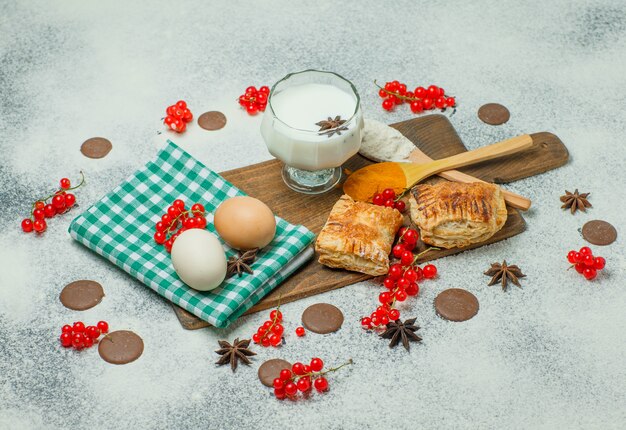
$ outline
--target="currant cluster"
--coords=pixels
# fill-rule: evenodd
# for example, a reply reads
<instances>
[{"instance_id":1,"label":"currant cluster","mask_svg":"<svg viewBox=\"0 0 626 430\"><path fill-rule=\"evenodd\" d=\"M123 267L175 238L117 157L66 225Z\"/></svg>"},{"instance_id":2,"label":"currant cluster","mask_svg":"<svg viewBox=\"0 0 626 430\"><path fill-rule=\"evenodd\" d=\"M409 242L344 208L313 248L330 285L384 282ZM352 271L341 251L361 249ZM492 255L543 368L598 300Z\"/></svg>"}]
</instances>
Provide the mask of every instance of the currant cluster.
<instances>
[{"instance_id":1,"label":"currant cluster","mask_svg":"<svg viewBox=\"0 0 626 430\"><path fill-rule=\"evenodd\" d=\"M247 87L244 94L238 97L239 105L246 110L249 115L256 115L259 111L263 112L266 107L270 92L269 86L262 86L258 89L253 86Z\"/></svg>"},{"instance_id":2,"label":"currant cluster","mask_svg":"<svg viewBox=\"0 0 626 430\"><path fill-rule=\"evenodd\" d=\"M604 269L607 261L602 257L594 257L590 248L586 246L582 248L577 252L573 250L568 252L567 259L572 265L578 273L582 274L587 280L592 280L597 277L597 272Z\"/></svg>"},{"instance_id":3,"label":"currant cluster","mask_svg":"<svg viewBox=\"0 0 626 430\"><path fill-rule=\"evenodd\" d=\"M71 181L67 178L60 179L60 188L50 195L42 199L36 201L33 205L31 212L31 217L23 219L21 223L22 230L27 233L34 231L38 233L42 233L46 230L47 226L46 218L51 218L56 215L64 213L76 204L76 198L74 194L67 192L78 188L84 184L84 176L81 171L81 182L77 185L71 188ZM46 203L49 199L50 203Z\"/></svg>"},{"instance_id":4,"label":"currant cluster","mask_svg":"<svg viewBox=\"0 0 626 430\"><path fill-rule=\"evenodd\" d=\"M307 395L311 392L313 387L320 393L328 390L329 387L328 380L323 376L328 373L336 371L345 366L352 363L352 359L342 365L334 368L323 371L324 363L320 358L313 358L308 366L298 362L294 363L290 369L288 368L281 370L280 376L273 381L274 393L275 397L280 400L288 398L294 401L297 397L298 392Z\"/></svg>"},{"instance_id":5,"label":"currant cluster","mask_svg":"<svg viewBox=\"0 0 626 430\"><path fill-rule=\"evenodd\" d=\"M276 347L281 344L284 328L282 324L282 314L278 308L271 311L269 316L269 320L265 321L264 324L259 327L256 333L252 335L252 340L255 344L259 344L265 347L273 346Z\"/></svg>"},{"instance_id":6,"label":"currant cluster","mask_svg":"<svg viewBox=\"0 0 626 430\"><path fill-rule=\"evenodd\" d=\"M399 263L392 264L383 282L384 287L388 290L380 293L379 298L380 305L370 316L361 318L361 324L364 329L373 329L382 327L390 322L400 319L400 312L395 306L396 302L403 302L410 296L417 296L419 292L419 282L425 279L433 279L437 274L437 268L430 263L421 268L414 264L419 257L430 249L418 254L413 253L419 238L419 233L413 229L402 227L398 233L398 241L392 250L392 256L399 259Z\"/></svg>"},{"instance_id":7,"label":"currant cluster","mask_svg":"<svg viewBox=\"0 0 626 430\"><path fill-rule=\"evenodd\" d=\"M392 111L396 105L409 104L411 111L417 114L426 110L439 109L443 110L448 107L456 107L456 101L454 97L447 96L444 89L432 84L426 88L421 86L416 87L414 91L407 91L407 85L395 80L387 83L382 87L375 83L379 88L379 96L384 99L382 103L383 110Z\"/></svg>"},{"instance_id":8,"label":"currant cluster","mask_svg":"<svg viewBox=\"0 0 626 430\"><path fill-rule=\"evenodd\" d=\"M96 326L85 326L83 322L79 321L71 325L64 325L62 328L62 333L60 336L60 343L64 348L72 347L77 350L91 347L97 342L100 335L108 333L109 329L108 323L104 321L99 321Z\"/></svg>"},{"instance_id":9,"label":"currant cluster","mask_svg":"<svg viewBox=\"0 0 626 430\"><path fill-rule=\"evenodd\" d=\"M195 228L204 229L207 224L205 216L205 209L203 205L199 203L195 203L190 210L186 209L184 201L177 198L162 216L160 221L155 224L155 230L154 239L156 243L164 245L167 252L170 252L174 242L179 235L186 230Z\"/></svg>"},{"instance_id":10,"label":"currant cluster","mask_svg":"<svg viewBox=\"0 0 626 430\"><path fill-rule=\"evenodd\" d=\"M406 206L405 202L401 200L399 196L398 197L393 189L388 188L382 191L384 192L375 194L372 199L372 203L375 205L388 207L396 209L402 213L404 213Z\"/></svg>"},{"instance_id":11,"label":"currant cluster","mask_svg":"<svg viewBox=\"0 0 626 430\"><path fill-rule=\"evenodd\" d=\"M178 133L183 133L186 129L186 124L192 121L193 117L192 112L188 108L186 103L184 100L180 100L173 105L167 107L166 112L166 116L164 119L164 124L168 126L172 130Z\"/></svg>"}]
</instances>

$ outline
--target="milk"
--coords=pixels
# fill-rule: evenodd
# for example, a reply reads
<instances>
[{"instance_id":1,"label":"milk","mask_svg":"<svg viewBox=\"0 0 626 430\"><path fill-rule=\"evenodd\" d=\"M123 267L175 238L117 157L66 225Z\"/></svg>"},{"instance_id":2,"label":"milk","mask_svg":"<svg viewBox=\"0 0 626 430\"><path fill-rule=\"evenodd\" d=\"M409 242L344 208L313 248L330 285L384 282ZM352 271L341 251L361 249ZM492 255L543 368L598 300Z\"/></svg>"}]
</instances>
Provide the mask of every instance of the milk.
<instances>
[{"instance_id":1,"label":"milk","mask_svg":"<svg viewBox=\"0 0 626 430\"><path fill-rule=\"evenodd\" d=\"M336 168L359 151L363 121L356 95L332 85L320 83L304 83L304 84L289 86L272 94L262 122L261 131L271 154L284 162L288 166L309 171ZM316 123L338 116L347 121L344 125L348 129L331 135L321 133Z\"/></svg>"}]
</instances>

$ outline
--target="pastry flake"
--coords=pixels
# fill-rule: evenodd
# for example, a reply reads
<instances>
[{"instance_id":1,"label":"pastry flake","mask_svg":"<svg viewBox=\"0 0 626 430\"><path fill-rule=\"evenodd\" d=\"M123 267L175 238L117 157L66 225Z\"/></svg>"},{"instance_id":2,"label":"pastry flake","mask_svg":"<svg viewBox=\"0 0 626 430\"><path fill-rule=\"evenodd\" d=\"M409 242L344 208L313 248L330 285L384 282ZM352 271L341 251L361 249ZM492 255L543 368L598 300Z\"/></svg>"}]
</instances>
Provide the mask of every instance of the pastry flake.
<instances>
[{"instance_id":1,"label":"pastry flake","mask_svg":"<svg viewBox=\"0 0 626 430\"><path fill-rule=\"evenodd\" d=\"M355 271L375 276L386 274L389 268L389 256L396 233L403 223L403 218L398 210L355 201L349 195L343 195L333 207L326 223L318 236L316 243L316 250L319 254L319 262L329 267Z\"/></svg>"},{"instance_id":2,"label":"pastry flake","mask_svg":"<svg viewBox=\"0 0 626 430\"><path fill-rule=\"evenodd\" d=\"M442 248L464 247L474 243L483 242L492 236L504 226L507 218L507 210L500 188L496 185L482 182L466 183L449 182L445 181L432 185L424 184L418 185L411 190L411 196L409 200L411 219L420 229L422 239L425 243Z\"/></svg>"}]
</instances>

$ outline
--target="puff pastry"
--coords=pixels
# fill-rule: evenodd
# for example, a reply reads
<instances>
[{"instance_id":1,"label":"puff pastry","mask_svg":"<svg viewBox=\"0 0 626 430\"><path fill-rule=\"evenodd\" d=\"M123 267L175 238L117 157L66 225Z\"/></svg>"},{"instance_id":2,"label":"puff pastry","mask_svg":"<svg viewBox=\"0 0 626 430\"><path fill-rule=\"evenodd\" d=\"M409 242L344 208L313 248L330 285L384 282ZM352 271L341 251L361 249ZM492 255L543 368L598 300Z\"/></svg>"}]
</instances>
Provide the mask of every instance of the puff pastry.
<instances>
[{"instance_id":1,"label":"puff pastry","mask_svg":"<svg viewBox=\"0 0 626 430\"><path fill-rule=\"evenodd\" d=\"M507 209L500 189L497 185L479 182L471 183L461 183L444 181L435 185L421 184L412 189L409 201L411 219L420 229L422 239L425 243L442 248L464 247L474 243L485 241L502 228L507 218Z\"/></svg>"},{"instance_id":2,"label":"puff pastry","mask_svg":"<svg viewBox=\"0 0 626 430\"><path fill-rule=\"evenodd\" d=\"M324 227L318 236L316 243L316 250L319 254L319 262L327 266L355 271L375 276L386 274L389 268L389 256L396 233L403 223L403 217L397 210L356 201L347 195L343 195L335 204Z\"/></svg>"}]
</instances>

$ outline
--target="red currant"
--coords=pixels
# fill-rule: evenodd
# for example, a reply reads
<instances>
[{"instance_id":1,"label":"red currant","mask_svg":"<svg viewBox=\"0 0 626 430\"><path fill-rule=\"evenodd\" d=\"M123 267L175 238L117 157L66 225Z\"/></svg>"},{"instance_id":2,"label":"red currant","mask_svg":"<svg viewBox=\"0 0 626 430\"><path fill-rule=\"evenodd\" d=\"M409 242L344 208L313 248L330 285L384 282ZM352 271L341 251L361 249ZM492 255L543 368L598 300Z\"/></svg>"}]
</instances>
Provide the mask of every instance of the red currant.
<instances>
[{"instance_id":1,"label":"red currant","mask_svg":"<svg viewBox=\"0 0 626 430\"><path fill-rule=\"evenodd\" d=\"M397 285L398 289L403 290L407 288L410 284L412 282L405 277L403 277L397 281Z\"/></svg>"},{"instance_id":2,"label":"red currant","mask_svg":"<svg viewBox=\"0 0 626 430\"><path fill-rule=\"evenodd\" d=\"M588 267L584 269L582 274L587 280L591 280L593 279L597 276L597 272L596 269Z\"/></svg>"},{"instance_id":3,"label":"red currant","mask_svg":"<svg viewBox=\"0 0 626 430\"><path fill-rule=\"evenodd\" d=\"M45 205L46 204L42 201L39 201L35 202L35 206L34 204L35 209L43 209Z\"/></svg>"},{"instance_id":4,"label":"red currant","mask_svg":"<svg viewBox=\"0 0 626 430\"><path fill-rule=\"evenodd\" d=\"M405 250L402 254L400 259L403 266L407 266L412 264L414 259L414 255L411 251Z\"/></svg>"},{"instance_id":5,"label":"red currant","mask_svg":"<svg viewBox=\"0 0 626 430\"><path fill-rule=\"evenodd\" d=\"M388 274L389 278L396 280L403 276L403 267L399 264L392 264L390 268Z\"/></svg>"},{"instance_id":6,"label":"red currant","mask_svg":"<svg viewBox=\"0 0 626 430\"><path fill-rule=\"evenodd\" d=\"M271 345L276 347L277 346L281 343L281 338L279 335L273 334L269 337L269 340Z\"/></svg>"},{"instance_id":7,"label":"red currant","mask_svg":"<svg viewBox=\"0 0 626 430\"><path fill-rule=\"evenodd\" d=\"M297 335L299 337L305 336L306 333L304 328L300 326L295 329L296 336Z\"/></svg>"},{"instance_id":8,"label":"red currant","mask_svg":"<svg viewBox=\"0 0 626 430\"><path fill-rule=\"evenodd\" d=\"M582 260L583 264L584 264L589 267L593 267L594 265L594 258L592 254L585 254Z\"/></svg>"},{"instance_id":9,"label":"red currant","mask_svg":"<svg viewBox=\"0 0 626 430\"><path fill-rule=\"evenodd\" d=\"M62 178L60 181L60 188L65 190L70 188L71 184L69 179L67 178Z\"/></svg>"},{"instance_id":10,"label":"red currant","mask_svg":"<svg viewBox=\"0 0 626 430\"><path fill-rule=\"evenodd\" d=\"M167 239L165 233L157 231L154 235L154 239L157 244L164 244Z\"/></svg>"},{"instance_id":11,"label":"red currant","mask_svg":"<svg viewBox=\"0 0 626 430\"><path fill-rule=\"evenodd\" d=\"M28 219L23 219L21 223L21 227L23 231L28 233L33 231L33 222L32 220L27 218Z\"/></svg>"},{"instance_id":12,"label":"red currant","mask_svg":"<svg viewBox=\"0 0 626 430\"><path fill-rule=\"evenodd\" d=\"M385 200L382 195L383 194L375 194L372 200L373 204L379 206L383 206L385 201Z\"/></svg>"},{"instance_id":13,"label":"red currant","mask_svg":"<svg viewBox=\"0 0 626 430\"><path fill-rule=\"evenodd\" d=\"M363 329L367 329L371 328L372 322L372 321L370 317L363 317L361 320L361 325Z\"/></svg>"},{"instance_id":14,"label":"red currant","mask_svg":"<svg viewBox=\"0 0 626 430\"><path fill-rule=\"evenodd\" d=\"M381 98L383 98L387 97L387 93L384 89L380 89L378 93Z\"/></svg>"},{"instance_id":15,"label":"red currant","mask_svg":"<svg viewBox=\"0 0 626 430\"><path fill-rule=\"evenodd\" d=\"M192 212L195 214L197 214L204 215L205 211L204 205L197 203L191 207Z\"/></svg>"},{"instance_id":16,"label":"red currant","mask_svg":"<svg viewBox=\"0 0 626 430\"><path fill-rule=\"evenodd\" d=\"M395 203L393 199L389 199L384 202L384 206L389 208L393 208L395 207Z\"/></svg>"},{"instance_id":17,"label":"red currant","mask_svg":"<svg viewBox=\"0 0 626 430\"><path fill-rule=\"evenodd\" d=\"M164 247L167 252L171 252L171 249L173 245L173 241L170 237L170 239L166 240L164 244Z\"/></svg>"},{"instance_id":18,"label":"red currant","mask_svg":"<svg viewBox=\"0 0 626 430\"><path fill-rule=\"evenodd\" d=\"M37 233L41 233L45 231L47 227L47 224L45 220L41 219L38 219L33 222L33 228Z\"/></svg>"},{"instance_id":19,"label":"red currant","mask_svg":"<svg viewBox=\"0 0 626 430\"><path fill-rule=\"evenodd\" d=\"M379 302L382 304L387 304L391 302L392 298L391 294L388 292L383 292L379 294Z\"/></svg>"},{"instance_id":20,"label":"red currant","mask_svg":"<svg viewBox=\"0 0 626 430\"><path fill-rule=\"evenodd\" d=\"M405 211L406 207L406 205L404 201L400 200L395 202L395 209L402 213Z\"/></svg>"},{"instance_id":21,"label":"red currant","mask_svg":"<svg viewBox=\"0 0 626 430\"><path fill-rule=\"evenodd\" d=\"M261 345L264 347L269 347L271 343L269 337L263 337L261 341Z\"/></svg>"},{"instance_id":22,"label":"red currant","mask_svg":"<svg viewBox=\"0 0 626 430\"><path fill-rule=\"evenodd\" d=\"M381 315L383 316L379 316L379 324L382 325L387 325L389 322L389 317L386 315Z\"/></svg>"},{"instance_id":23,"label":"red currant","mask_svg":"<svg viewBox=\"0 0 626 430\"><path fill-rule=\"evenodd\" d=\"M325 377L320 377L316 379L315 378L314 385L315 389L319 392L323 392L327 390L328 388L328 382Z\"/></svg>"},{"instance_id":24,"label":"red currant","mask_svg":"<svg viewBox=\"0 0 626 430\"><path fill-rule=\"evenodd\" d=\"M259 93L268 94L270 93L270 88L267 86L261 86L258 90Z\"/></svg>"},{"instance_id":25,"label":"red currant","mask_svg":"<svg viewBox=\"0 0 626 430\"><path fill-rule=\"evenodd\" d=\"M433 109L434 105L433 104L433 100L428 98L426 98L422 100L424 110L428 110Z\"/></svg>"},{"instance_id":26,"label":"red currant","mask_svg":"<svg viewBox=\"0 0 626 430\"><path fill-rule=\"evenodd\" d=\"M44 209L34 209L32 213L35 220L43 220L45 217L45 213Z\"/></svg>"},{"instance_id":27,"label":"red currant","mask_svg":"<svg viewBox=\"0 0 626 430\"><path fill-rule=\"evenodd\" d=\"M312 371L314 372L318 372L322 370L323 366L323 361L319 358L313 358L311 361L310 366Z\"/></svg>"},{"instance_id":28,"label":"red currant","mask_svg":"<svg viewBox=\"0 0 626 430\"><path fill-rule=\"evenodd\" d=\"M419 238L419 235L416 230L412 229L408 229L404 234L402 238L404 243L409 244L416 244Z\"/></svg>"},{"instance_id":29,"label":"red currant","mask_svg":"<svg viewBox=\"0 0 626 430\"><path fill-rule=\"evenodd\" d=\"M280 311L276 309L277 310L272 310L270 313L270 319L277 322L281 322L283 317L281 312Z\"/></svg>"},{"instance_id":30,"label":"red currant","mask_svg":"<svg viewBox=\"0 0 626 430\"><path fill-rule=\"evenodd\" d=\"M394 246L392 250L392 255L397 258L400 258L403 252L407 250L406 249L403 245L404 244L398 244Z\"/></svg>"},{"instance_id":31,"label":"red currant","mask_svg":"<svg viewBox=\"0 0 626 430\"><path fill-rule=\"evenodd\" d=\"M446 98L446 105L449 107L454 107L456 103L455 98L453 97L450 97Z\"/></svg>"},{"instance_id":32,"label":"red currant","mask_svg":"<svg viewBox=\"0 0 626 430\"><path fill-rule=\"evenodd\" d=\"M404 301L407 297L407 293L403 290L401 290L399 289L395 294L395 299L400 302Z\"/></svg>"},{"instance_id":33,"label":"red currant","mask_svg":"<svg viewBox=\"0 0 626 430\"><path fill-rule=\"evenodd\" d=\"M393 100L394 99L387 98L382 102L382 106L384 110L391 111L393 108L395 104Z\"/></svg>"},{"instance_id":34,"label":"red currant","mask_svg":"<svg viewBox=\"0 0 626 430\"><path fill-rule=\"evenodd\" d=\"M292 365L292 372L296 375L302 375L305 373L303 364L299 362L297 362Z\"/></svg>"},{"instance_id":35,"label":"red currant","mask_svg":"<svg viewBox=\"0 0 626 430\"><path fill-rule=\"evenodd\" d=\"M391 309L388 314L388 316L391 321L395 321L399 319L400 315L400 312L396 309Z\"/></svg>"},{"instance_id":36,"label":"red currant","mask_svg":"<svg viewBox=\"0 0 626 430\"><path fill-rule=\"evenodd\" d=\"M100 330L95 326L87 326L85 329L85 334L94 339L97 339L100 335Z\"/></svg>"},{"instance_id":37,"label":"red currant","mask_svg":"<svg viewBox=\"0 0 626 430\"><path fill-rule=\"evenodd\" d=\"M52 199L52 204L56 209L60 209L65 208L65 199L63 195L57 194Z\"/></svg>"},{"instance_id":38,"label":"red currant","mask_svg":"<svg viewBox=\"0 0 626 430\"><path fill-rule=\"evenodd\" d=\"M65 324L62 328L62 333L70 333L70 335L73 331L73 330L72 326Z\"/></svg>"},{"instance_id":39,"label":"red currant","mask_svg":"<svg viewBox=\"0 0 626 430\"><path fill-rule=\"evenodd\" d=\"M184 219L183 224L183 226L187 229L192 229L197 227L196 219L195 217L193 218L188 218Z\"/></svg>"},{"instance_id":40,"label":"red currant","mask_svg":"<svg viewBox=\"0 0 626 430\"><path fill-rule=\"evenodd\" d=\"M279 378L282 379L280 380L287 381L292 377L292 373L290 369L283 369L280 371Z\"/></svg>"},{"instance_id":41,"label":"red currant","mask_svg":"<svg viewBox=\"0 0 626 430\"><path fill-rule=\"evenodd\" d=\"M287 395L292 396L296 394L298 390L298 389L295 383L291 382L287 382L289 383L285 384L284 390Z\"/></svg>"},{"instance_id":42,"label":"red currant","mask_svg":"<svg viewBox=\"0 0 626 430\"><path fill-rule=\"evenodd\" d=\"M109 326L107 322L103 321L99 321L96 326L101 332L102 333L108 333L109 329Z\"/></svg>"},{"instance_id":43,"label":"red currant","mask_svg":"<svg viewBox=\"0 0 626 430\"><path fill-rule=\"evenodd\" d=\"M254 103L248 103L246 106L246 110L249 115L256 115L258 112L258 108L256 104Z\"/></svg>"},{"instance_id":44,"label":"red currant","mask_svg":"<svg viewBox=\"0 0 626 430\"><path fill-rule=\"evenodd\" d=\"M580 262L578 263L576 263L574 267L575 269L578 273L582 274L586 267L584 263Z\"/></svg>"},{"instance_id":45,"label":"red currant","mask_svg":"<svg viewBox=\"0 0 626 430\"><path fill-rule=\"evenodd\" d=\"M416 296L419 292L419 287L417 283L416 282L412 282L405 290L406 294L409 296Z\"/></svg>"},{"instance_id":46,"label":"red currant","mask_svg":"<svg viewBox=\"0 0 626 430\"><path fill-rule=\"evenodd\" d=\"M438 97L435 101L435 106L440 109L446 108L445 107L445 99L442 97Z\"/></svg>"},{"instance_id":47,"label":"red currant","mask_svg":"<svg viewBox=\"0 0 626 430\"><path fill-rule=\"evenodd\" d=\"M281 400L285 399L286 395L285 390L283 389L274 389L274 394L276 398L276 399Z\"/></svg>"},{"instance_id":48,"label":"red currant","mask_svg":"<svg viewBox=\"0 0 626 430\"><path fill-rule=\"evenodd\" d=\"M252 339L253 343L258 344L260 341L261 337L258 333L254 333L252 336Z\"/></svg>"},{"instance_id":49,"label":"red currant","mask_svg":"<svg viewBox=\"0 0 626 430\"><path fill-rule=\"evenodd\" d=\"M383 282L384 287L388 289L391 289L395 287L395 281L392 279L388 277L386 277Z\"/></svg>"},{"instance_id":50,"label":"red currant","mask_svg":"<svg viewBox=\"0 0 626 430\"><path fill-rule=\"evenodd\" d=\"M63 332L60 336L60 341L62 346L66 348L71 346L73 338L71 333Z\"/></svg>"},{"instance_id":51,"label":"red currant","mask_svg":"<svg viewBox=\"0 0 626 430\"><path fill-rule=\"evenodd\" d=\"M276 334L276 335L280 336L282 335L284 331L284 327L280 324L275 324L271 329L272 333Z\"/></svg>"},{"instance_id":52,"label":"red currant","mask_svg":"<svg viewBox=\"0 0 626 430\"><path fill-rule=\"evenodd\" d=\"M84 344L84 340L85 336L81 333L75 333L72 337L72 346L77 349L83 348Z\"/></svg>"},{"instance_id":53,"label":"red currant","mask_svg":"<svg viewBox=\"0 0 626 430\"><path fill-rule=\"evenodd\" d=\"M580 261L579 257L577 260L576 256L577 252L572 250L567 254L567 260L572 264L574 264Z\"/></svg>"},{"instance_id":54,"label":"red currant","mask_svg":"<svg viewBox=\"0 0 626 430\"><path fill-rule=\"evenodd\" d=\"M56 215L56 211L55 207L51 204L46 204L43 209L44 210L44 214L46 218L51 218L55 216Z\"/></svg>"},{"instance_id":55,"label":"red currant","mask_svg":"<svg viewBox=\"0 0 626 430\"><path fill-rule=\"evenodd\" d=\"M415 91L414 89L414 94L416 98L422 99L424 98L426 94L426 90L423 87L419 86L421 87L416 87Z\"/></svg>"},{"instance_id":56,"label":"red currant","mask_svg":"<svg viewBox=\"0 0 626 430\"><path fill-rule=\"evenodd\" d=\"M440 95L438 86L432 85L428 87L428 96L429 98L434 100L435 99Z\"/></svg>"},{"instance_id":57,"label":"red currant","mask_svg":"<svg viewBox=\"0 0 626 430\"><path fill-rule=\"evenodd\" d=\"M84 342L84 347L89 348L93 346L94 342L93 338L89 336L85 336L84 339L83 344Z\"/></svg>"},{"instance_id":58,"label":"red currant","mask_svg":"<svg viewBox=\"0 0 626 430\"><path fill-rule=\"evenodd\" d=\"M600 270L604 269L606 262L606 260L602 257L595 257L594 262L594 267L596 270Z\"/></svg>"},{"instance_id":59,"label":"red currant","mask_svg":"<svg viewBox=\"0 0 626 430\"><path fill-rule=\"evenodd\" d=\"M384 200L392 199L392 200L396 198L396 194L394 190L390 188L386 188L388 189L384 189L382 193L381 193Z\"/></svg>"},{"instance_id":60,"label":"red currant","mask_svg":"<svg viewBox=\"0 0 626 430\"><path fill-rule=\"evenodd\" d=\"M586 246L584 247L582 247L579 251L583 256L588 255L592 255L592 252L590 248Z\"/></svg>"},{"instance_id":61,"label":"red currant","mask_svg":"<svg viewBox=\"0 0 626 430\"><path fill-rule=\"evenodd\" d=\"M428 279L432 279L433 278L437 275L437 267L431 264L429 264L423 267L423 274L424 278Z\"/></svg>"},{"instance_id":62,"label":"red currant","mask_svg":"<svg viewBox=\"0 0 626 430\"><path fill-rule=\"evenodd\" d=\"M74 194L68 193L65 196L65 207L69 208L73 206L75 204L76 200L76 198Z\"/></svg>"},{"instance_id":63,"label":"red currant","mask_svg":"<svg viewBox=\"0 0 626 430\"><path fill-rule=\"evenodd\" d=\"M297 386L299 391L304 392L308 391L311 387L310 378L306 377L302 377L304 378L300 378L297 382Z\"/></svg>"},{"instance_id":64,"label":"red currant","mask_svg":"<svg viewBox=\"0 0 626 430\"><path fill-rule=\"evenodd\" d=\"M417 271L413 268L411 267L405 271L404 275L404 279L408 280L410 282L414 282L417 280L418 276Z\"/></svg>"}]
</instances>

